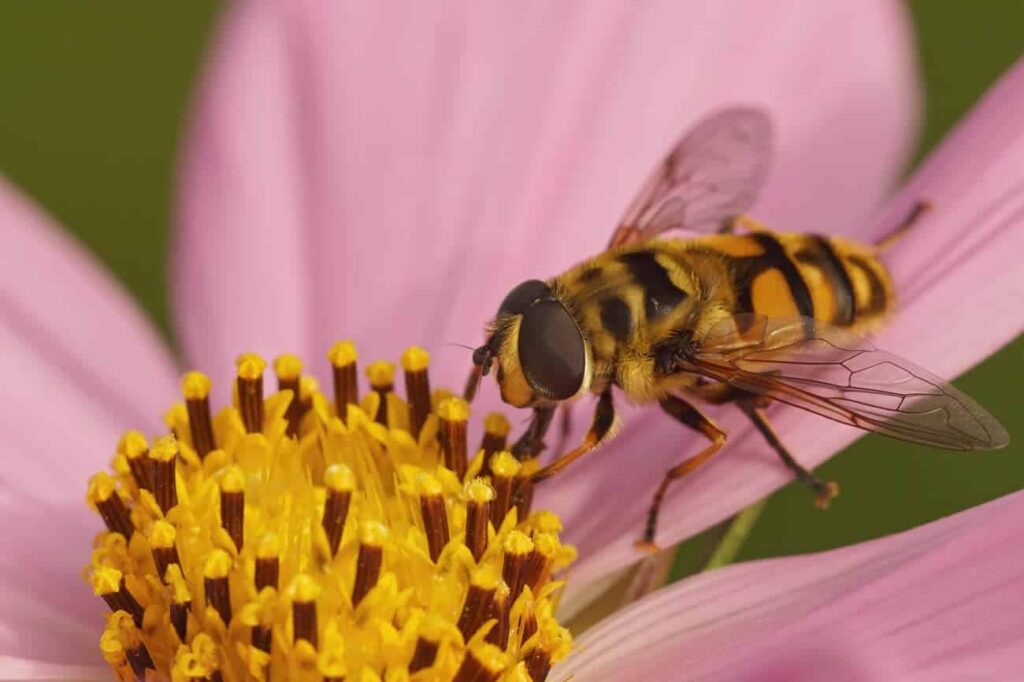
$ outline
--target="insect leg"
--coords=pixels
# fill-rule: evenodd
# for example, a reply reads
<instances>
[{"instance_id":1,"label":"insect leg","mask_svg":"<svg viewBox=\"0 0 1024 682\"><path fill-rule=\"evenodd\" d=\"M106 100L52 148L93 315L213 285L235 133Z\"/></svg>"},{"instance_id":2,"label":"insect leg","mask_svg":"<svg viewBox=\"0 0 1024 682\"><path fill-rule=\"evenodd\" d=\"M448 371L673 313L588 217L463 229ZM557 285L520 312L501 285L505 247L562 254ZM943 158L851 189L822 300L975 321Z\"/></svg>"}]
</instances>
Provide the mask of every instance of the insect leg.
<instances>
[{"instance_id":1,"label":"insect leg","mask_svg":"<svg viewBox=\"0 0 1024 682\"><path fill-rule=\"evenodd\" d=\"M831 500L839 494L839 487L837 483L823 481L797 462L781 442L774 430L766 418L761 408L757 407L751 399L741 399L736 403L749 418L786 465L797 477L801 481L817 494L816 505L822 509L826 508Z\"/></svg>"},{"instance_id":2,"label":"insect leg","mask_svg":"<svg viewBox=\"0 0 1024 682\"><path fill-rule=\"evenodd\" d=\"M932 208L930 202L924 201L918 201L914 205L906 217L890 232L875 243L875 248L878 253L883 253L893 246L898 240L908 232L921 217L924 214Z\"/></svg>"},{"instance_id":3,"label":"insect leg","mask_svg":"<svg viewBox=\"0 0 1024 682\"><path fill-rule=\"evenodd\" d=\"M574 461L597 447L608 435L614 423L615 415L610 388L601 393L594 415L591 427L581 444L568 452L559 455L556 459L543 468L533 474L530 479L530 483L536 483L554 476Z\"/></svg>"},{"instance_id":4,"label":"insect leg","mask_svg":"<svg viewBox=\"0 0 1024 682\"><path fill-rule=\"evenodd\" d=\"M530 423L527 429L513 445L511 452L517 459L522 460L539 455L545 448L544 438L553 419L555 411L555 406L534 407Z\"/></svg>"},{"instance_id":5,"label":"insect leg","mask_svg":"<svg viewBox=\"0 0 1024 682\"><path fill-rule=\"evenodd\" d=\"M556 456L565 451L567 443L572 427L572 414L573 404L564 402L561 406L561 418L559 422L559 428L558 439L554 451Z\"/></svg>"},{"instance_id":6,"label":"insect leg","mask_svg":"<svg viewBox=\"0 0 1024 682\"><path fill-rule=\"evenodd\" d=\"M661 409L684 425L702 434L711 440L711 444L692 457L668 470L653 497L648 513L643 539L637 542L637 547L650 551L657 549L654 540L660 508L669 485L673 481L680 478L693 471L709 460L726 443L727 435L725 431L685 400L676 396L669 396L659 401Z\"/></svg>"}]
</instances>

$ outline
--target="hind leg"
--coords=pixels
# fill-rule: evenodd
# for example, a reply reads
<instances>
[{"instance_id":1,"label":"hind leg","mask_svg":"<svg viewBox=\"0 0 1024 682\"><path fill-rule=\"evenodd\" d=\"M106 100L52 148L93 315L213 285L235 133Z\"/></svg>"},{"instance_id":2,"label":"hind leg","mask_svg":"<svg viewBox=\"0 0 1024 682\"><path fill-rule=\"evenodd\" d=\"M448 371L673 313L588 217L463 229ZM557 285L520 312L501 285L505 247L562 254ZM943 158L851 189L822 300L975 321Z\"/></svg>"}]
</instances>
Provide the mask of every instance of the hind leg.
<instances>
[{"instance_id":1,"label":"hind leg","mask_svg":"<svg viewBox=\"0 0 1024 682\"><path fill-rule=\"evenodd\" d=\"M822 509L827 508L831 500L839 494L839 485L835 482L821 480L797 461L781 442L760 407L755 404L754 398L743 398L736 401L737 406L744 412L778 455L786 467L790 469L802 483L812 490L816 495L816 505Z\"/></svg>"}]
</instances>

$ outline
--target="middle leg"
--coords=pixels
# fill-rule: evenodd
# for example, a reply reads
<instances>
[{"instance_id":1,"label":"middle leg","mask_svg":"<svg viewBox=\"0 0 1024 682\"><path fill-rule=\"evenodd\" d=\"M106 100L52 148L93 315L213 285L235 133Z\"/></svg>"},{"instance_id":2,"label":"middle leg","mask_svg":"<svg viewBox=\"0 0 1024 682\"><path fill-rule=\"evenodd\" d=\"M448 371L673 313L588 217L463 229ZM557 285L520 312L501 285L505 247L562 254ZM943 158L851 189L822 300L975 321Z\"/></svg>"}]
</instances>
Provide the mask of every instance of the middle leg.
<instances>
[{"instance_id":1,"label":"middle leg","mask_svg":"<svg viewBox=\"0 0 1024 682\"><path fill-rule=\"evenodd\" d=\"M660 400L659 404L664 411L681 423L707 437L712 442L696 455L668 470L653 497L649 510L643 538L636 543L638 548L650 551L656 550L657 546L654 542L659 514L664 497L671 482L678 479L695 470L706 462L723 447L727 439L727 433L692 405L678 396L669 396Z\"/></svg>"}]
</instances>

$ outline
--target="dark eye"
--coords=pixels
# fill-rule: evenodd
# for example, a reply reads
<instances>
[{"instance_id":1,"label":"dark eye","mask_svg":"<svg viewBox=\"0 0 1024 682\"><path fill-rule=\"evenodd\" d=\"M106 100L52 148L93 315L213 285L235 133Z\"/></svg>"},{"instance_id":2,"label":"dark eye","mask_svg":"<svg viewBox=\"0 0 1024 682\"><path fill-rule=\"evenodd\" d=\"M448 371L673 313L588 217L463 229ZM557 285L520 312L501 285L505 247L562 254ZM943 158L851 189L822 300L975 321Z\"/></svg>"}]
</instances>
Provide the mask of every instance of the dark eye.
<instances>
[{"instance_id":1,"label":"dark eye","mask_svg":"<svg viewBox=\"0 0 1024 682\"><path fill-rule=\"evenodd\" d=\"M539 299L550 297L551 293L547 284L539 280L528 280L518 285L508 293L499 308L498 315L510 315L521 314L533 303Z\"/></svg>"},{"instance_id":2,"label":"dark eye","mask_svg":"<svg viewBox=\"0 0 1024 682\"><path fill-rule=\"evenodd\" d=\"M535 303L524 311L518 338L518 354L525 378L536 393L550 400L564 400L576 395L583 383L586 361L584 342L576 322L560 302L550 299Z\"/></svg>"}]
</instances>

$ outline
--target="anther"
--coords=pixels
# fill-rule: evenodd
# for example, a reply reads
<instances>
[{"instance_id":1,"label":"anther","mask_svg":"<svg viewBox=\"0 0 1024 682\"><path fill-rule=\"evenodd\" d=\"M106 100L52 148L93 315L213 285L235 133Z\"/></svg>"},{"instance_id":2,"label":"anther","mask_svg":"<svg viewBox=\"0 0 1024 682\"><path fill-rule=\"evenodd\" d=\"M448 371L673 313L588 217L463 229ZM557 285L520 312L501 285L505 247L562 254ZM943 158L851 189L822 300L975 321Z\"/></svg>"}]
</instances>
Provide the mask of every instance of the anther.
<instances>
[{"instance_id":1,"label":"anther","mask_svg":"<svg viewBox=\"0 0 1024 682\"><path fill-rule=\"evenodd\" d=\"M507 449L507 439L511 426L507 418L501 413L493 412L486 416L484 422L484 434L480 448L484 453L484 463L480 476L490 476L490 460L492 455Z\"/></svg>"},{"instance_id":2,"label":"anther","mask_svg":"<svg viewBox=\"0 0 1024 682\"><path fill-rule=\"evenodd\" d=\"M445 466L456 474L460 481L465 477L467 466L467 426L469 414L469 407L467 402L460 398L453 397L442 401L438 407L438 439L443 451Z\"/></svg>"},{"instance_id":3,"label":"anther","mask_svg":"<svg viewBox=\"0 0 1024 682\"><path fill-rule=\"evenodd\" d=\"M495 619L496 623L486 637L486 641L504 650L508 647L508 643L510 631L510 611L513 600L510 596L510 591L505 581L500 581L493 597L489 618Z\"/></svg>"},{"instance_id":4,"label":"anther","mask_svg":"<svg viewBox=\"0 0 1024 682\"><path fill-rule=\"evenodd\" d=\"M133 478L139 489L152 490L148 444L144 436L139 431L129 431L123 436L118 445L118 451L124 454Z\"/></svg>"},{"instance_id":5,"label":"anther","mask_svg":"<svg viewBox=\"0 0 1024 682\"><path fill-rule=\"evenodd\" d=\"M302 639L310 643L315 649L318 645L316 600L320 592L320 587L312 577L306 574L299 574L294 580L291 587L293 599L293 641L297 642Z\"/></svg>"},{"instance_id":6,"label":"anther","mask_svg":"<svg viewBox=\"0 0 1024 682\"><path fill-rule=\"evenodd\" d=\"M240 467L232 464L225 472L220 483L220 509L221 525L233 540L237 551L242 551L244 539L245 475Z\"/></svg>"},{"instance_id":7,"label":"anther","mask_svg":"<svg viewBox=\"0 0 1024 682\"><path fill-rule=\"evenodd\" d=\"M465 640L469 640L490 615L493 607L493 601L499 580L495 570L488 568L483 568L478 570L472 575L457 625Z\"/></svg>"},{"instance_id":8,"label":"anther","mask_svg":"<svg viewBox=\"0 0 1024 682\"><path fill-rule=\"evenodd\" d=\"M278 391L288 390L292 392L292 398L286 411L285 416L288 424L287 435L294 437L298 435L301 418L305 411L303 407L300 387L303 364L297 356L290 354L284 354L274 359L274 368L278 381Z\"/></svg>"},{"instance_id":9,"label":"anther","mask_svg":"<svg viewBox=\"0 0 1024 682\"><path fill-rule=\"evenodd\" d=\"M264 536L257 547L255 566L254 582L257 593L268 587L278 589L280 566L280 542L276 535L271 533Z\"/></svg>"},{"instance_id":10,"label":"anther","mask_svg":"<svg viewBox=\"0 0 1024 682\"><path fill-rule=\"evenodd\" d=\"M450 539L446 507L441 484L436 478L424 473L419 477L420 497L420 507L431 560L436 562L442 551Z\"/></svg>"},{"instance_id":11,"label":"anther","mask_svg":"<svg viewBox=\"0 0 1024 682\"><path fill-rule=\"evenodd\" d=\"M495 496L495 490L481 478L476 478L466 486L467 508L464 543L473 555L474 560L479 562L487 547L488 541L488 529L491 513L491 506Z\"/></svg>"},{"instance_id":12,"label":"anther","mask_svg":"<svg viewBox=\"0 0 1024 682\"><path fill-rule=\"evenodd\" d=\"M338 463L328 466L324 474L324 481L327 491L322 521L322 525L327 537L332 557L336 555L341 541L353 491L356 483L354 475L347 465Z\"/></svg>"},{"instance_id":13,"label":"anther","mask_svg":"<svg viewBox=\"0 0 1024 682\"><path fill-rule=\"evenodd\" d=\"M471 646L466 652L465 656L452 682L492 682L497 679L508 664L507 658L501 649L489 644L484 643Z\"/></svg>"},{"instance_id":14,"label":"anther","mask_svg":"<svg viewBox=\"0 0 1024 682\"><path fill-rule=\"evenodd\" d=\"M114 533L119 533L126 539L130 539L135 530L127 507L117 491L115 480L105 473L101 472L91 477L88 488L87 499L98 512L109 530Z\"/></svg>"},{"instance_id":15,"label":"anther","mask_svg":"<svg viewBox=\"0 0 1024 682\"><path fill-rule=\"evenodd\" d=\"M429 355L424 349L417 347L410 347L401 355L401 364L404 371L407 400L409 404L410 418L410 431L414 438L417 438L431 410L431 395L428 371Z\"/></svg>"},{"instance_id":16,"label":"anther","mask_svg":"<svg viewBox=\"0 0 1024 682\"><path fill-rule=\"evenodd\" d=\"M301 415L305 415L312 407L313 401L313 396L320 392L319 383L314 376L302 375L299 381L299 394L301 402Z\"/></svg>"},{"instance_id":17,"label":"anther","mask_svg":"<svg viewBox=\"0 0 1024 682\"><path fill-rule=\"evenodd\" d=\"M259 543L256 554L254 582L257 594L266 588L278 589L280 566L280 542L275 534L266 534ZM251 637L252 646L267 653L271 652L272 640L272 628L265 625L257 625L252 628Z\"/></svg>"},{"instance_id":18,"label":"anther","mask_svg":"<svg viewBox=\"0 0 1024 682\"><path fill-rule=\"evenodd\" d=\"M517 483L517 477L522 465L509 451L502 451L491 457L491 478L495 493L495 498L491 505L491 521L496 528L500 527L511 506L513 494Z\"/></svg>"},{"instance_id":19,"label":"anther","mask_svg":"<svg viewBox=\"0 0 1024 682\"><path fill-rule=\"evenodd\" d=\"M228 575L232 567L232 559L228 553L220 549L214 549L207 556L203 569L206 604L217 612L226 626L230 624L232 616Z\"/></svg>"},{"instance_id":20,"label":"anther","mask_svg":"<svg viewBox=\"0 0 1024 682\"><path fill-rule=\"evenodd\" d=\"M394 374L395 368L393 363L381 360L371 363L367 368L366 372L372 389L379 397L379 406L375 417L375 421L386 426L389 424L388 415L388 397L394 390Z\"/></svg>"},{"instance_id":21,"label":"anther","mask_svg":"<svg viewBox=\"0 0 1024 682\"><path fill-rule=\"evenodd\" d=\"M178 504L176 473L176 464L178 457L178 447L174 436L166 436L159 439L150 451L150 457L152 461L151 471L153 475L153 494L160 508L165 515Z\"/></svg>"},{"instance_id":22,"label":"anther","mask_svg":"<svg viewBox=\"0 0 1024 682\"><path fill-rule=\"evenodd\" d=\"M360 544L357 559L356 571L352 594L352 603L355 608L362 600L377 583L381 572L383 553L383 545L388 536L388 529L382 524L370 521L362 524L360 531Z\"/></svg>"},{"instance_id":23,"label":"anther","mask_svg":"<svg viewBox=\"0 0 1024 682\"><path fill-rule=\"evenodd\" d=\"M147 669L156 669L153 661L141 637L139 626L130 615L122 610L114 613L109 617L107 627L101 642L101 648L108 651L120 647L129 666L136 679L145 679Z\"/></svg>"},{"instance_id":24,"label":"anther","mask_svg":"<svg viewBox=\"0 0 1024 682\"><path fill-rule=\"evenodd\" d=\"M418 671L432 666L435 662L440 643L427 638L421 635L417 639L416 646L411 660L408 666L409 673L414 673Z\"/></svg>"},{"instance_id":25,"label":"anther","mask_svg":"<svg viewBox=\"0 0 1024 682\"><path fill-rule=\"evenodd\" d=\"M122 571L109 567L96 567L91 576L92 586L95 594L103 599L112 612L122 611L130 615L137 627L142 627L143 609L139 603L126 587Z\"/></svg>"},{"instance_id":26,"label":"anther","mask_svg":"<svg viewBox=\"0 0 1024 682\"><path fill-rule=\"evenodd\" d=\"M262 433L264 418L263 391L263 376L266 366L265 361L258 355L254 353L245 353L236 358L237 376L236 382L239 411L247 433Z\"/></svg>"},{"instance_id":27,"label":"anther","mask_svg":"<svg viewBox=\"0 0 1024 682\"><path fill-rule=\"evenodd\" d=\"M502 577L509 588L512 602L518 597L527 580L527 564L534 550L534 542L524 533L518 530L513 530L506 536L503 547L504 554L503 558Z\"/></svg>"},{"instance_id":28,"label":"anther","mask_svg":"<svg viewBox=\"0 0 1024 682\"><path fill-rule=\"evenodd\" d=\"M166 582L170 586L172 598L169 610L170 620L179 638L183 643L187 641L187 626L188 614L191 608L192 599L190 591L182 573L180 565L172 564L166 571Z\"/></svg>"},{"instance_id":29,"label":"anther","mask_svg":"<svg viewBox=\"0 0 1024 682\"><path fill-rule=\"evenodd\" d=\"M169 523L159 519L153 525L150 531L149 540L159 579L167 584L166 574L168 569L171 565L180 565L180 560L176 545L176 529Z\"/></svg>"},{"instance_id":30,"label":"anther","mask_svg":"<svg viewBox=\"0 0 1024 682\"><path fill-rule=\"evenodd\" d=\"M529 586L534 593L547 581L553 563L561 548L559 540L554 534L543 532L534 535L533 540L534 547L526 563L523 573L523 580L525 585Z\"/></svg>"},{"instance_id":31,"label":"anther","mask_svg":"<svg viewBox=\"0 0 1024 682\"><path fill-rule=\"evenodd\" d=\"M332 366L333 382L336 413L339 419L345 422L347 418L347 405L358 405L357 361L358 357L354 344L348 341L341 341L334 344L326 355Z\"/></svg>"},{"instance_id":32,"label":"anther","mask_svg":"<svg viewBox=\"0 0 1024 682\"><path fill-rule=\"evenodd\" d=\"M193 446L200 459L204 459L208 453L216 447L213 432L209 399L212 383L208 376L198 371L190 371L183 376L182 383L182 391L184 396Z\"/></svg>"},{"instance_id":33,"label":"anther","mask_svg":"<svg viewBox=\"0 0 1024 682\"><path fill-rule=\"evenodd\" d=\"M532 682L544 682L549 674L552 664L550 655L539 647L531 649L524 657L524 661L527 672Z\"/></svg>"}]
</instances>

